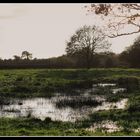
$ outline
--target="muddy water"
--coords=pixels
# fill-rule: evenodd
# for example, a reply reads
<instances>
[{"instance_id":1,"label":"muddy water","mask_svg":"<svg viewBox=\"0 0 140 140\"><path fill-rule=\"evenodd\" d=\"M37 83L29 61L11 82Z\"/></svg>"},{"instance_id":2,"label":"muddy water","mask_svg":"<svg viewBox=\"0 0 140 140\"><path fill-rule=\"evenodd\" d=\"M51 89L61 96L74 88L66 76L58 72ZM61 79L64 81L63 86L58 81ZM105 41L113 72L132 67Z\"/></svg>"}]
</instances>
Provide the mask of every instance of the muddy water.
<instances>
[{"instance_id":1,"label":"muddy water","mask_svg":"<svg viewBox=\"0 0 140 140\"><path fill-rule=\"evenodd\" d=\"M69 96L58 94L55 96L49 99L47 98L41 98L21 99L15 99L15 101L13 104L9 105L5 105L1 106L0 113L0 117L25 117L29 116L41 119L42 120L43 120L47 117L50 117L52 120L69 121L73 122L80 119L80 120L88 117L88 115L95 112L100 110L119 109L124 109L127 103L127 99L122 99L121 101L114 103L112 103L106 102L105 98L103 96L93 95L90 94L91 90L92 92L94 91L93 88L84 91L83 94L79 94L79 96ZM86 98L87 97L93 98L98 101L102 101L102 104L96 107L82 105L81 107L75 109L70 107L58 108L56 106L56 102L65 99L72 99L76 98L77 100L82 98ZM116 93L120 90L118 88L118 90ZM103 86L107 86L107 83L106 85ZM114 86L113 83L112 86Z\"/></svg>"}]
</instances>

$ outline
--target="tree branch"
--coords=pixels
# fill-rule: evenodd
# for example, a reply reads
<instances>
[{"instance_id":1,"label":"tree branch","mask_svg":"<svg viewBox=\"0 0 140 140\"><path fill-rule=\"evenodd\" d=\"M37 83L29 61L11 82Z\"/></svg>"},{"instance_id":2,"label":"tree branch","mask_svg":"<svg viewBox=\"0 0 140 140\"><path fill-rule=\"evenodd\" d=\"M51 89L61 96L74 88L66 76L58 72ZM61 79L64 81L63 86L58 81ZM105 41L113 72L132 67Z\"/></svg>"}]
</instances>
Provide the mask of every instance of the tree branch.
<instances>
[{"instance_id":1,"label":"tree branch","mask_svg":"<svg viewBox=\"0 0 140 140\"><path fill-rule=\"evenodd\" d=\"M112 38L114 38L125 35L131 35L136 33L140 33L140 28L139 30L132 32L119 34L117 32L116 36L115 34L110 35L112 36L108 35L107 36L107 37Z\"/></svg>"}]
</instances>

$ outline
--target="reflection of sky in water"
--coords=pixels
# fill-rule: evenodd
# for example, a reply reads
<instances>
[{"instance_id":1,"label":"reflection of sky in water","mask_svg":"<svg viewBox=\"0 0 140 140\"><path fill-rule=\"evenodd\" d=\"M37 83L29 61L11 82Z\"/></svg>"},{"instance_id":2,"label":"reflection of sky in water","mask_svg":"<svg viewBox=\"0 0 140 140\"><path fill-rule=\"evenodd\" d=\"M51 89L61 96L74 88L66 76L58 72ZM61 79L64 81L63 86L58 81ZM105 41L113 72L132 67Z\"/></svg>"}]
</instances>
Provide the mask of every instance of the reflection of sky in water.
<instances>
[{"instance_id":1,"label":"reflection of sky in water","mask_svg":"<svg viewBox=\"0 0 140 140\"><path fill-rule=\"evenodd\" d=\"M72 122L77 120L78 119L83 119L88 117L88 115L96 111L101 110L108 110L112 108L119 109L124 109L127 102L127 99L122 99L121 101L114 103L110 103L106 102L104 97L103 96L99 96L92 94L88 94L92 91L94 91L92 87L91 91L90 89L85 90L83 94L81 94L74 96L66 96L59 94L49 99L47 98L36 98L20 100L19 99L13 104L9 105L5 105L1 106L0 115L0 116L7 117L27 117L30 113L32 117L39 118L42 120L43 120L47 117L49 117L53 120L67 121L71 121ZM83 106L79 108L75 109L69 107L61 108L61 109L56 107L56 102L65 99L75 99L80 100L81 96L83 98L89 97L96 100L104 102L100 105L96 107ZM117 91L116 92L123 90L121 88L120 90L116 88ZM17 104L20 102L22 105Z\"/></svg>"},{"instance_id":2,"label":"reflection of sky in water","mask_svg":"<svg viewBox=\"0 0 140 140\"><path fill-rule=\"evenodd\" d=\"M41 98L33 98L35 99L31 99L23 100L23 105L19 105L15 104L11 105L4 105L2 110L0 111L0 115L4 117L4 116L11 117L15 117L26 116L30 113L32 114L30 115L36 118L39 118L43 120L47 117L49 117L53 120L70 121L74 121L77 119L81 119L88 116L90 113L100 110L108 110L116 106L116 109L122 109L125 107L127 100L128 99L124 99L119 102L115 103L111 103L103 102L103 104L99 106L95 107L88 107L84 106L78 109L73 109L69 107L63 108L64 109L59 109L55 107L55 102L53 102L49 99ZM10 111L12 112L8 112L8 109ZM57 97L52 97L55 98L59 98ZM16 111L14 112L11 111Z\"/></svg>"}]
</instances>

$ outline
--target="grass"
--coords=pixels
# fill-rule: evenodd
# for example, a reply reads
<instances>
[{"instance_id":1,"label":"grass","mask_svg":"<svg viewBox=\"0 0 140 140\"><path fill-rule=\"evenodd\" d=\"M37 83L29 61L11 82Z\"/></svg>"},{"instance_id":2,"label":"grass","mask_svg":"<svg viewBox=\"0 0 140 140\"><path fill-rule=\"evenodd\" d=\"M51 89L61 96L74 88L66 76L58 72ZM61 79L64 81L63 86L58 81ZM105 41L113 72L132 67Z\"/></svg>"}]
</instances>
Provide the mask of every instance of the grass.
<instances>
[{"instance_id":1,"label":"grass","mask_svg":"<svg viewBox=\"0 0 140 140\"><path fill-rule=\"evenodd\" d=\"M99 111L93 114L90 114L89 119L86 119L80 122L80 121L74 123L70 122L53 121L48 117L44 122L38 119L32 118L29 113L28 118L0 118L0 135L3 136L33 136L37 135L56 136L107 136L119 136L124 135L133 136L140 135L140 134L132 131L133 129L137 129L140 125L140 69L125 69L116 68L112 69L88 69L90 70L82 69L31 69L0 70L0 105L8 104L12 104L12 98L19 98L42 97L46 97L50 98L55 95L55 92L59 93L58 92L69 95L69 96L76 95L75 89L84 89L92 87L92 84L101 83L116 83L118 87L123 87L128 89L124 93L120 92L116 94L112 94L108 87L102 88L96 91L96 94L100 96L103 95L108 102L116 102L124 98L128 98L128 105L125 110L119 110ZM89 132L84 129L91 126L95 122L101 122L105 120L109 120L116 121L118 125L123 127L123 130L120 132L107 133L100 130L93 132ZM69 106L75 108L84 105L92 106L100 104L88 98L87 100L64 100L57 103L58 107Z\"/></svg>"},{"instance_id":2,"label":"grass","mask_svg":"<svg viewBox=\"0 0 140 140\"><path fill-rule=\"evenodd\" d=\"M96 99L92 99L89 97L85 97L83 98L82 96L81 98L67 99L62 99L56 102L56 107L61 108L70 107L75 109L76 108L83 107L81 106L86 106L95 107L102 104L102 102L100 101L94 100Z\"/></svg>"},{"instance_id":3,"label":"grass","mask_svg":"<svg viewBox=\"0 0 140 140\"><path fill-rule=\"evenodd\" d=\"M23 69L17 70L19 69L11 70L0 70L0 96L9 97L15 97L15 96L19 98L26 97L50 97L50 95L54 92L65 92L75 88L89 88L91 87L93 83L106 82L115 82L119 84L123 84L123 86L137 88L139 84L140 74L140 70L138 69L120 69L116 68L114 69L92 69L88 70L84 69L77 69L79 70L73 69L27 69L21 70Z\"/></svg>"},{"instance_id":4,"label":"grass","mask_svg":"<svg viewBox=\"0 0 140 140\"><path fill-rule=\"evenodd\" d=\"M125 131L109 133L99 131L95 132L86 131L85 129L78 125L73 123L67 122L52 121L51 119L47 118L46 120L42 121L38 119L32 118L21 118L15 119L5 118L1 118L0 121L1 122L0 129L0 135L3 136L41 136L115 136L128 135L126 136L138 135L139 137L139 133L129 132Z\"/></svg>"}]
</instances>

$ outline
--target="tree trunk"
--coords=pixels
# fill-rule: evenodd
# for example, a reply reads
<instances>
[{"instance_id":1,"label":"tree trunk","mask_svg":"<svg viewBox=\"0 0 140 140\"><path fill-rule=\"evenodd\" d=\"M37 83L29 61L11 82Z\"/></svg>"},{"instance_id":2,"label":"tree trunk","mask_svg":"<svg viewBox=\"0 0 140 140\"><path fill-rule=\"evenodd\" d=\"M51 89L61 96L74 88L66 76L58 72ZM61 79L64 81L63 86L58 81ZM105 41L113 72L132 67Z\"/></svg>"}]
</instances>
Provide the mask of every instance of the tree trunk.
<instances>
[{"instance_id":1,"label":"tree trunk","mask_svg":"<svg viewBox=\"0 0 140 140\"><path fill-rule=\"evenodd\" d=\"M87 64L86 63L87 69L90 69L90 47L88 45L87 50L87 55L86 62Z\"/></svg>"}]
</instances>

